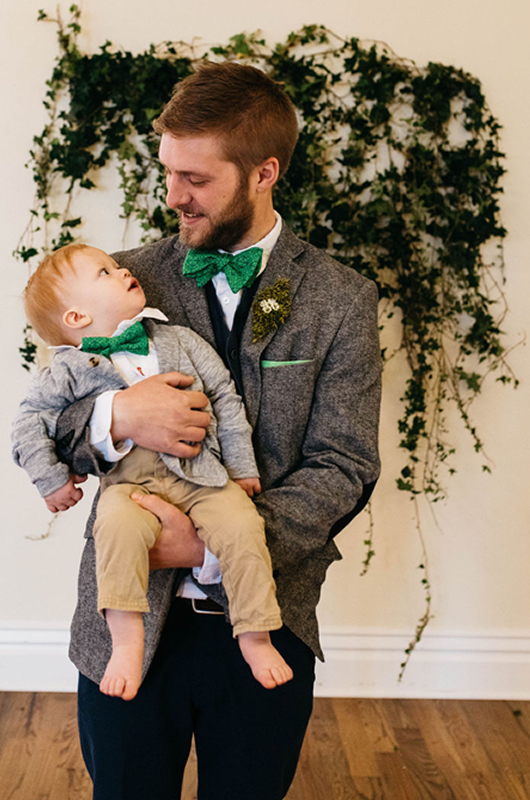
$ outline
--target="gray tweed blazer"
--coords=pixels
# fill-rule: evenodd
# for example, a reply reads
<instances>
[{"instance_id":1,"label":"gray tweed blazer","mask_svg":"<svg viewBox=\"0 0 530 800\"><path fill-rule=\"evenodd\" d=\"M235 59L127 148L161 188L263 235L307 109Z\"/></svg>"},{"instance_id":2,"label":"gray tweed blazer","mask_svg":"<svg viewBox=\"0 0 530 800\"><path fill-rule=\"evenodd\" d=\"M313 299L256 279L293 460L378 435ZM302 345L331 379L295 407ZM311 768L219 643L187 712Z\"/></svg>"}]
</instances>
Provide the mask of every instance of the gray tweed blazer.
<instances>
[{"instance_id":1,"label":"gray tweed blazer","mask_svg":"<svg viewBox=\"0 0 530 800\"><path fill-rule=\"evenodd\" d=\"M377 316L376 285L295 236L284 226L261 279L260 290L284 278L289 279L292 307L287 321L255 344L252 340L252 310L242 333L240 360L247 415L253 430L253 440L263 491L255 500L258 510L265 520L267 536L284 623L321 658L315 609L328 566L341 557L332 537L349 519L366 486L376 481L379 473L378 442L381 372ZM151 245L115 254L116 261L138 277L146 293L148 305L160 308L173 324L189 326L215 347L215 340L205 293L181 273L186 248L174 236ZM78 603L72 626L70 656L81 672L99 683L112 648L105 621L97 614L93 540L88 538L80 569ZM92 408L90 399L71 406L59 419L57 444L63 457L80 473L93 470L94 455L87 440L86 427ZM144 671L148 669L158 642L176 583L182 576L181 570L160 570L151 572L148 597L152 612L145 617L145 644ZM215 600L223 600L209 587L204 588Z\"/></svg>"}]
</instances>

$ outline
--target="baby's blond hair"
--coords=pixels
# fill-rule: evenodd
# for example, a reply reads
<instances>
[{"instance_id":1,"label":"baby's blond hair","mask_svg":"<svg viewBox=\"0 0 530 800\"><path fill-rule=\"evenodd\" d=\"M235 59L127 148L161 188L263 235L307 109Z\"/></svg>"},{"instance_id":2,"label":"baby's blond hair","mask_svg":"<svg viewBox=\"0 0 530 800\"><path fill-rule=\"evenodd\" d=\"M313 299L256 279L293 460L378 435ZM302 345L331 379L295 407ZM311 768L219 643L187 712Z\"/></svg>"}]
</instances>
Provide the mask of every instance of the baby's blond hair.
<instances>
[{"instance_id":1,"label":"baby's blond hair","mask_svg":"<svg viewBox=\"0 0 530 800\"><path fill-rule=\"evenodd\" d=\"M75 254L85 249L88 245L82 244L70 244L59 249L44 258L29 280L24 291L24 305L27 318L33 328L42 339L49 344L56 345L65 344L67 336L65 329L61 323L61 318L66 308L65 294L61 290L69 276L67 270L74 273L74 260Z\"/></svg>"}]
</instances>

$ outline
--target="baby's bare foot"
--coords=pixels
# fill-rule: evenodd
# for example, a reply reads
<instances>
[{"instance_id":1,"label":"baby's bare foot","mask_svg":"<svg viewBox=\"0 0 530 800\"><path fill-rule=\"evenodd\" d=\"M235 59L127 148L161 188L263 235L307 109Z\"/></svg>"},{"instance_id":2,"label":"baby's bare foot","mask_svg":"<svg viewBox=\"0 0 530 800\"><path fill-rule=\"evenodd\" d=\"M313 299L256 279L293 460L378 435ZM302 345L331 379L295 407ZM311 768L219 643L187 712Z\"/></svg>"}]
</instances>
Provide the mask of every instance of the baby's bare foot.
<instances>
[{"instance_id":1,"label":"baby's bare foot","mask_svg":"<svg viewBox=\"0 0 530 800\"><path fill-rule=\"evenodd\" d=\"M268 690L287 682L294 677L291 669L277 650L272 644L268 632L247 632L238 636L240 649L245 660L249 665L255 678Z\"/></svg>"},{"instance_id":2,"label":"baby's bare foot","mask_svg":"<svg viewBox=\"0 0 530 800\"><path fill-rule=\"evenodd\" d=\"M108 695L121 698L125 700L131 700L136 696L141 682L144 640L142 614L135 612L126 612L106 609L106 618L113 638L113 651L100 685L100 691Z\"/></svg>"},{"instance_id":3,"label":"baby's bare foot","mask_svg":"<svg viewBox=\"0 0 530 800\"><path fill-rule=\"evenodd\" d=\"M143 653L143 647L139 649L133 646L119 646L113 648L113 652L100 685L100 691L108 695L121 698L125 700L131 700L136 696L141 680Z\"/></svg>"}]
</instances>

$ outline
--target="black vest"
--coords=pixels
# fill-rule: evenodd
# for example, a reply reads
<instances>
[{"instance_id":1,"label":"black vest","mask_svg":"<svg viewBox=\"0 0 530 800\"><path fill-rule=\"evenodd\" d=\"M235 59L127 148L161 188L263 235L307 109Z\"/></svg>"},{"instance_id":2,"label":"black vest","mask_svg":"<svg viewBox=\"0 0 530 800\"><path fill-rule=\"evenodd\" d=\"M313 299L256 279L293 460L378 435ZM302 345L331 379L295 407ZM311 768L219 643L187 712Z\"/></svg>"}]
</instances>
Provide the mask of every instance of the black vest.
<instances>
[{"instance_id":1,"label":"black vest","mask_svg":"<svg viewBox=\"0 0 530 800\"><path fill-rule=\"evenodd\" d=\"M230 331L228 327L214 287L211 281L206 284L205 291L215 338L217 351L231 374L239 394L244 398L239 352L242 333L255 295L260 281L258 276L250 288L243 289L241 300L235 314L233 325Z\"/></svg>"}]
</instances>

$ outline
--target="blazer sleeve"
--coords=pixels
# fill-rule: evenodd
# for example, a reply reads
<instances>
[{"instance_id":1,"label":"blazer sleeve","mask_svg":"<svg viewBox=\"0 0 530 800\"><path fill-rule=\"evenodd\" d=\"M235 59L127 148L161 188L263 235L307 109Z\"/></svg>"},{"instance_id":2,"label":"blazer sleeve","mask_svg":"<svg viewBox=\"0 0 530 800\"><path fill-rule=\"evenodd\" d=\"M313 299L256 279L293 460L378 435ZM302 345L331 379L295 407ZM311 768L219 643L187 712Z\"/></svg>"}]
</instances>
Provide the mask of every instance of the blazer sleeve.
<instances>
[{"instance_id":1,"label":"blazer sleeve","mask_svg":"<svg viewBox=\"0 0 530 800\"><path fill-rule=\"evenodd\" d=\"M275 568L295 565L303 559L323 551L332 535L336 534L354 515L356 507L379 476L378 430L381 389L381 359L378 332L377 307L377 290L373 282L367 282L345 314L322 364L316 382L312 404L298 463L279 485L273 486L255 498L257 509L265 519L268 543Z\"/></svg>"},{"instance_id":2,"label":"blazer sleeve","mask_svg":"<svg viewBox=\"0 0 530 800\"><path fill-rule=\"evenodd\" d=\"M37 373L30 384L26 397L21 403L12 427L12 453L15 463L24 469L43 497L55 492L67 483L69 476L69 468L57 458L54 439L56 432L57 420L64 404L73 398L70 392L71 376L65 364L59 361Z\"/></svg>"},{"instance_id":3,"label":"blazer sleeve","mask_svg":"<svg viewBox=\"0 0 530 800\"><path fill-rule=\"evenodd\" d=\"M60 488L67 482L70 470L78 474L93 473L100 476L115 468L115 464L107 464L89 442L90 431L86 427L90 419L95 398L107 388L121 389L126 384L109 363L96 359L93 365L86 353L73 349L57 353L49 366L38 373L30 384L27 395L21 405L13 427L13 454L15 461L27 471L42 495L46 496Z\"/></svg>"},{"instance_id":4,"label":"blazer sleeve","mask_svg":"<svg viewBox=\"0 0 530 800\"><path fill-rule=\"evenodd\" d=\"M56 454L54 441L49 434L50 429L54 424L53 414L31 409L27 407L21 409L14 422L12 429L12 455L16 464L24 469L38 490L42 497L46 497L61 488L69 481L69 470L66 464L60 462Z\"/></svg>"},{"instance_id":5,"label":"blazer sleeve","mask_svg":"<svg viewBox=\"0 0 530 800\"><path fill-rule=\"evenodd\" d=\"M221 460L231 479L258 477L258 472L252 442L252 430L246 416L244 405L241 398L237 393L229 372L218 354L204 339L190 329L181 329L181 336L186 338L186 351L203 383L205 392L212 405L217 424L217 435L221 448Z\"/></svg>"}]
</instances>

